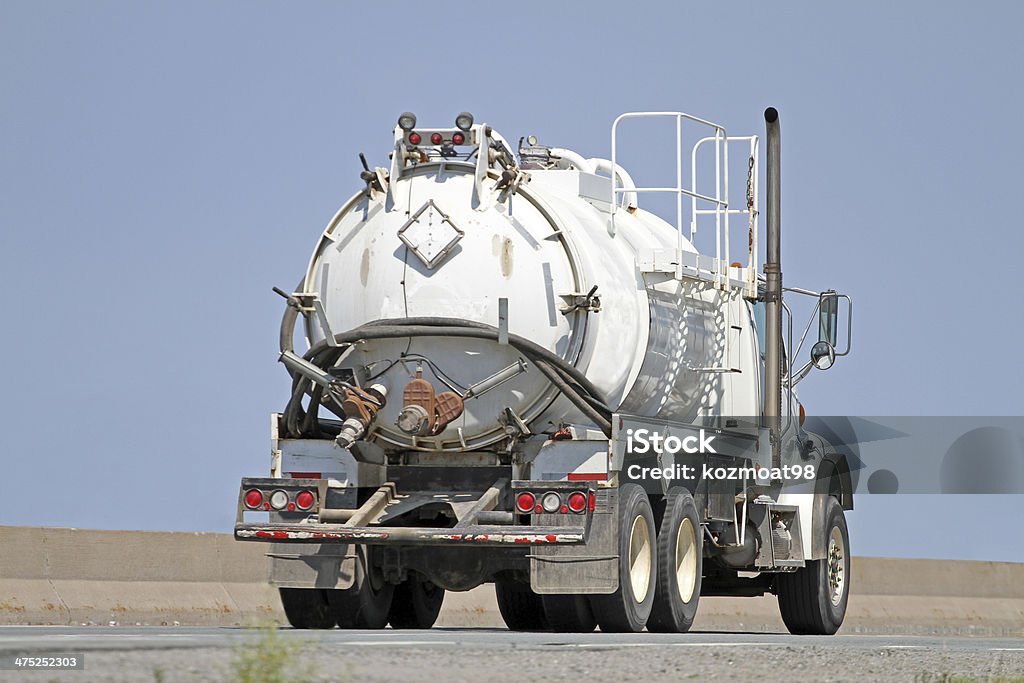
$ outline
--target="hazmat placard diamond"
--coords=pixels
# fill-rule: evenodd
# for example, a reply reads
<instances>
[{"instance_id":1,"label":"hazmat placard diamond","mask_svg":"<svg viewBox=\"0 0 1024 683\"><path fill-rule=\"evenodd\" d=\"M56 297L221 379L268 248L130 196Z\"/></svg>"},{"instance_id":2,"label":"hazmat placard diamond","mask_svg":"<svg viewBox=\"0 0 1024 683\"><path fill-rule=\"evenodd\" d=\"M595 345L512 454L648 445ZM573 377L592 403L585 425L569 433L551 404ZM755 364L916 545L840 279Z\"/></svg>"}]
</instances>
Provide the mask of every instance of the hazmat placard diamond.
<instances>
[{"instance_id":1,"label":"hazmat placard diamond","mask_svg":"<svg viewBox=\"0 0 1024 683\"><path fill-rule=\"evenodd\" d=\"M431 198L415 212L399 231L398 236L429 270L435 268L455 246L465 233L454 225L448 215L439 208Z\"/></svg>"}]
</instances>

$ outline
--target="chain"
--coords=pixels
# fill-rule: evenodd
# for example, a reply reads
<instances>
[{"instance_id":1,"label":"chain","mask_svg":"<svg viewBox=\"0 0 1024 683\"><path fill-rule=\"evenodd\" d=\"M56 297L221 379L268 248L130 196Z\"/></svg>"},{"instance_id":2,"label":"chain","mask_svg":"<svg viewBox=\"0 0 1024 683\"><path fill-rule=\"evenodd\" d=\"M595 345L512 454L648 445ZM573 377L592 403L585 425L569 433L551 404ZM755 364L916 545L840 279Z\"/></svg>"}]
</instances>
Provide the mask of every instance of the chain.
<instances>
[{"instance_id":1,"label":"chain","mask_svg":"<svg viewBox=\"0 0 1024 683\"><path fill-rule=\"evenodd\" d=\"M748 171L746 188L747 192L748 226L748 252L752 252L753 248L755 212L754 207L755 200L752 180L752 176L755 160L752 155L748 161ZM751 261L755 255L751 254Z\"/></svg>"},{"instance_id":2,"label":"chain","mask_svg":"<svg viewBox=\"0 0 1024 683\"><path fill-rule=\"evenodd\" d=\"M752 182L752 175L754 164L754 158L751 156L748 161L748 172L746 185L747 199L747 205L748 211L752 210L754 205L754 194Z\"/></svg>"}]
</instances>

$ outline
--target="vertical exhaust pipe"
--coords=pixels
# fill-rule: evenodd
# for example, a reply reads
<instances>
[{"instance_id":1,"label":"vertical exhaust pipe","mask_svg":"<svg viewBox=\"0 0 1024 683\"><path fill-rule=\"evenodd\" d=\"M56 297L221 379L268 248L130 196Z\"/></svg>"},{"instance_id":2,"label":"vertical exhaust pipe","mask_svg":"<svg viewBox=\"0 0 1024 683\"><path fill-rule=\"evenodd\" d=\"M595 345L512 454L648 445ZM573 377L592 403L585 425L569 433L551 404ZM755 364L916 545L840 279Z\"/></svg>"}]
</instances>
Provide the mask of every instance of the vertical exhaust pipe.
<instances>
[{"instance_id":1,"label":"vertical exhaust pipe","mask_svg":"<svg viewBox=\"0 0 1024 683\"><path fill-rule=\"evenodd\" d=\"M766 279L765 302L766 321L765 378L765 399L764 412L770 433L773 467L781 467L781 426L783 358L782 353L782 281L780 232L781 228L781 216L780 199L781 195L780 130L778 111L770 106L764 113L767 141L767 240L764 270Z\"/></svg>"}]
</instances>

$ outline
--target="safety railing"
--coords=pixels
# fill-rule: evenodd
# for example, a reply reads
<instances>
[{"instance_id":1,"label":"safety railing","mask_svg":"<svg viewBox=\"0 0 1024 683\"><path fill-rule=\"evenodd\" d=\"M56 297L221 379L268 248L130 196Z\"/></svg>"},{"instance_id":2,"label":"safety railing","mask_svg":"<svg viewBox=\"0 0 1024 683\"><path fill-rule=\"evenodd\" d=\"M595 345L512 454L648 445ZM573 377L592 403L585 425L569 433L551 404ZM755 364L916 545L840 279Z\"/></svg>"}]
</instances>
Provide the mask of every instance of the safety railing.
<instances>
[{"instance_id":1,"label":"safety railing","mask_svg":"<svg viewBox=\"0 0 1024 683\"><path fill-rule=\"evenodd\" d=\"M610 231L616 234L615 215L620 210L619 197L625 193L675 193L676 227L678 232L676 276L683 277L684 203L688 197L690 204L689 242L694 242L701 216L712 217L715 225L715 252L711 267L704 272L720 288L730 290L731 247L730 240L730 216L745 213L748 217L748 235L747 264L741 273L746 296L755 297L757 290L758 219L759 209L758 155L758 136L730 137L721 125L681 112L629 112L621 115L613 122L611 136L611 168L617 168L619 154L618 141L620 124L627 119L649 118L669 118L675 120L676 173L674 186L631 187L621 186L613 174L611 185ZM748 144L748 158L745 208L729 208L729 143ZM698 191L698 151L710 142L714 145L714 194ZM683 121L711 129L712 134L699 138L690 149L690 176L688 186L684 181L684 148ZM700 266L701 260L696 260L697 270L704 271Z\"/></svg>"}]
</instances>

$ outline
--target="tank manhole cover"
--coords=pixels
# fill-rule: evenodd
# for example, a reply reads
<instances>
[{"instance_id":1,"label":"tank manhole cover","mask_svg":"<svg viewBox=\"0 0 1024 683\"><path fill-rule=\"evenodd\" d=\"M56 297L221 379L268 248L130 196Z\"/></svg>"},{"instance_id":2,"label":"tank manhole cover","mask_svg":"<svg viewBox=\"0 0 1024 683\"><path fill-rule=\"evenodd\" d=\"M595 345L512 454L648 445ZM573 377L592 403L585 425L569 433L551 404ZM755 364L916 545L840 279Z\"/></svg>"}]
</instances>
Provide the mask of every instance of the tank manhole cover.
<instances>
[{"instance_id":1,"label":"tank manhole cover","mask_svg":"<svg viewBox=\"0 0 1024 683\"><path fill-rule=\"evenodd\" d=\"M429 270L435 268L451 251L465 233L454 225L447 214L442 211L431 199L415 212L399 231L398 236Z\"/></svg>"}]
</instances>

